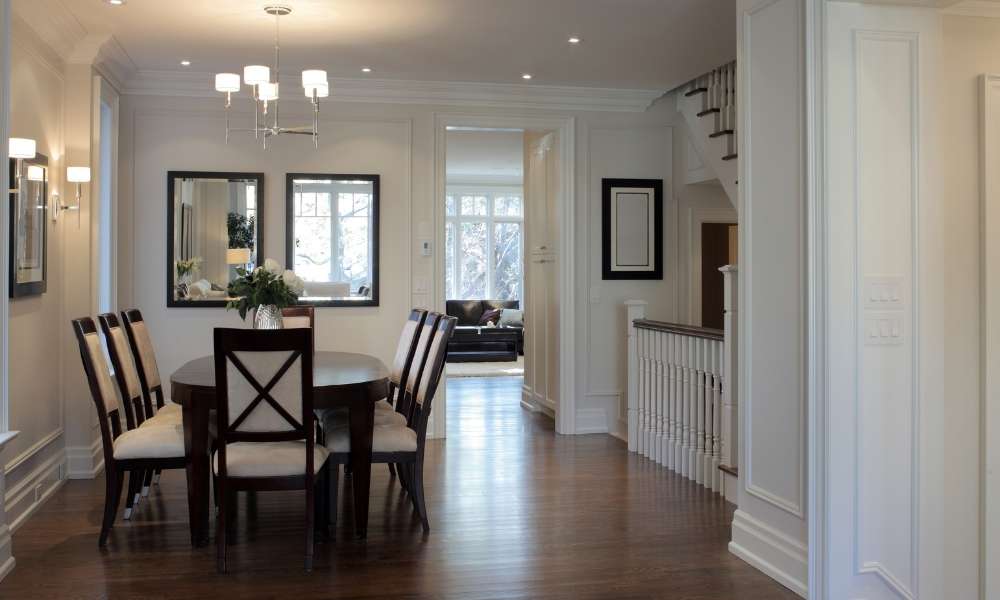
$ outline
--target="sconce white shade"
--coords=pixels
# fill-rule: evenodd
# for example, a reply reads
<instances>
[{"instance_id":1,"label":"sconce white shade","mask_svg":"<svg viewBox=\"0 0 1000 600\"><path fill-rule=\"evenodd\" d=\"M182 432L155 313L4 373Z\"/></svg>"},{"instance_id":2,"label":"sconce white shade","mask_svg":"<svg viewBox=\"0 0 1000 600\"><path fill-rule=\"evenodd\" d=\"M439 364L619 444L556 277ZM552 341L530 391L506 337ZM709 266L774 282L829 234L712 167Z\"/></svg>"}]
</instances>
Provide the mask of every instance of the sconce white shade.
<instances>
[{"instance_id":1,"label":"sconce white shade","mask_svg":"<svg viewBox=\"0 0 1000 600\"><path fill-rule=\"evenodd\" d=\"M89 182L91 178L90 167L67 167L67 181L74 183L82 183Z\"/></svg>"},{"instance_id":2,"label":"sconce white shade","mask_svg":"<svg viewBox=\"0 0 1000 600\"><path fill-rule=\"evenodd\" d=\"M262 65L252 65L244 67L243 79L245 83L249 85L255 85L267 83L270 79L270 68Z\"/></svg>"},{"instance_id":3,"label":"sconce white shade","mask_svg":"<svg viewBox=\"0 0 1000 600\"><path fill-rule=\"evenodd\" d=\"M33 159L36 155L36 143L34 139L18 138L9 138L9 157L16 159Z\"/></svg>"},{"instance_id":4,"label":"sconce white shade","mask_svg":"<svg viewBox=\"0 0 1000 600\"><path fill-rule=\"evenodd\" d=\"M324 98L329 96L329 88L326 84L322 86L316 86L305 88L304 93L307 98L313 98L313 90L316 90L316 98Z\"/></svg>"},{"instance_id":5,"label":"sconce white shade","mask_svg":"<svg viewBox=\"0 0 1000 600\"><path fill-rule=\"evenodd\" d=\"M44 170L41 166L35 165L29 165L27 171L27 179L31 181L43 181L45 174Z\"/></svg>"},{"instance_id":6,"label":"sconce white shade","mask_svg":"<svg viewBox=\"0 0 1000 600\"><path fill-rule=\"evenodd\" d=\"M302 71L302 86L308 90L314 87L328 86L326 70L314 70L306 70Z\"/></svg>"},{"instance_id":7,"label":"sconce white shade","mask_svg":"<svg viewBox=\"0 0 1000 600\"><path fill-rule=\"evenodd\" d=\"M263 101L271 101L279 99L279 91L277 83L264 82L259 85L258 94L259 99Z\"/></svg>"},{"instance_id":8,"label":"sconce white shade","mask_svg":"<svg viewBox=\"0 0 1000 600\"><path fill-rule=\"evenodd\" d=\"M246 264L250 262L251 252L249 248L231 248L227 250L227 264L233 265Z\"/></svg>"},{"instance_id":9,"label":"sconce white shade","mask_svg":"<svg viewBox=\"0 0 1000 600\"><path fill-rule=\"evenodd\" d=\"M240 89L240 78L238 74L234 73L219 73L215 75L215 89L219 92L229 93L234 92L238 92Z\"/></svg>"}]
</instances>

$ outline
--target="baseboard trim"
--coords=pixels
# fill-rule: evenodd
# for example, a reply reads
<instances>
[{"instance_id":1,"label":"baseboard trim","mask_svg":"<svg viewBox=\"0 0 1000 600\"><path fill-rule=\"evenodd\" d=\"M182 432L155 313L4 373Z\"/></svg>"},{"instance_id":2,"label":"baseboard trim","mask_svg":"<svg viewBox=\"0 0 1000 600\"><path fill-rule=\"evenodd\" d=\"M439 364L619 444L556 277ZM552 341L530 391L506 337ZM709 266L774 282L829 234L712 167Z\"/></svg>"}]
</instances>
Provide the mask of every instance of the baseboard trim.
<instances>
[{"instance_id":1,"label":"baseboard trim","mask_svg":"<svg viewBox=\"0 0 1000 600\"><path fill-rule=\"evenodd\" d=\"M65 482L63 475L66 462L65 450L58 453L37 467L15 486L8 491L4 499L5 509L9 522L9 529L12 534L51 497Z\"/></svg>"},{"instance_id":2,"label":"baseboard trim","mask_svg":"<svg viewBox=\"0 0 1000 600\"><path fill-rule=\"evenodd\" d=\"M609 433L607 416L607 412L605 408L578 408L576 418L576 434L605 434Z\"/></svg>"},{"instance_id":3,"label":"baseboard trim","mask_svg":"<svg viewBox=\"0 0 1000 600\"><path fill-rule=\"evenodd\" d=\"M16 562L12 554L11 532L8 526L5 524L0 526L0 557L4 557L0 566L0 581L13 570Z\"/></svg>"},{"instance_id":4,"label":"baseboard trim","mask_svg":"<svg viewBox=\"0 0 1000 600\"><path fill-rule=\"evenodd\" d=\"M82 446L68 447L66 451L67 459L67 479L95 479L104 468L102 442L99 437L90 447Z\"/></svg>"},{"instance_id":5,"label":"baseboard trim","mask_svg":"<svg viewBox=\"0 0 1000 600\"><path fill-rule=\"evenodd\" d=\"M730 552L775 580L805 599L808 593L807 577L808 569L807 548L741 510L736 510L732 526L733 538L728 547Z\"/></svg>"}]
</instances>

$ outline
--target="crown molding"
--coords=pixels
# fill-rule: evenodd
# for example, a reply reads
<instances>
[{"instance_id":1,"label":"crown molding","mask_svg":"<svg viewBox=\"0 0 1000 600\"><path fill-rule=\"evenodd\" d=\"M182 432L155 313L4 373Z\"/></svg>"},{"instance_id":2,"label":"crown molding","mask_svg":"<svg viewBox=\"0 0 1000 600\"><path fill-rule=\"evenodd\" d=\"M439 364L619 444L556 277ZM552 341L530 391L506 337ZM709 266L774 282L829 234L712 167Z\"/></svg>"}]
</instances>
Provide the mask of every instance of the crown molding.
<instances>
[{"instance_id":1,"label":"crown molding","mask_svg":"<svg viewBox=\"0 0 1000 600\"><path fill-rule=\"evenodd\" d=\"M69 62L69 58L78 44L87 36L87 31L60 0L33 0L29 2L12 2L13 13L47 46L65 62Z\"/></svg>"},{"instance_id":2,"label":"crown molding","mask_svg":"<svg viewBox=\"0 0 1000 600\"><path fill-rule=\"evenodd\" d=\"M643 112L657 99L664 94L664 90L647 90L511 84L344 78L332 78L329 101L344 102L463 106L468 107L495 107L590 111ZM213 73L139 70L126 82L123 91L124 95L223 98L215 89ZM302 96L300 80L295 75L280 79L282 89L293 89L296 96ZM246 97L245 91L237 96Z\"/></svg>"},{"instance_id":3,"label":"crown molding","mask_svg":"<svg viewBox=\"0 0 1000 600\"><path fill-rule=\"evenodd\" d=\"M992 18L1000 18L1000 2L993 0L963 0L941 10L942 14L961 16L981 17Z\"/></svg>"}]
</instances>

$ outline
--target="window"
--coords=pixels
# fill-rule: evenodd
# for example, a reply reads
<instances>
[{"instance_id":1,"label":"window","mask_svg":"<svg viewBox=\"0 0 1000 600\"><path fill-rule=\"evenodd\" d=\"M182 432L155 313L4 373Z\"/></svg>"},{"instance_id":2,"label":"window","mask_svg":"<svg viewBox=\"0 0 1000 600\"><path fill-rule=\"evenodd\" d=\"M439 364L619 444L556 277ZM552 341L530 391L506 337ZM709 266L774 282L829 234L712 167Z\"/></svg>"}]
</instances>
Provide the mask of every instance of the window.
<instances>
[{"instance_id":1,"label":"window","mask_svg":"<svg viewBox=\"0 0 1000 600\"><path fill-rule=\"evenodd\" d=\"M521 189L507 189L449 188L445 201L445 265L446 295L448 299L477 299L520 300L523 293L524 206Z\"/></svg>"}]
</instances>

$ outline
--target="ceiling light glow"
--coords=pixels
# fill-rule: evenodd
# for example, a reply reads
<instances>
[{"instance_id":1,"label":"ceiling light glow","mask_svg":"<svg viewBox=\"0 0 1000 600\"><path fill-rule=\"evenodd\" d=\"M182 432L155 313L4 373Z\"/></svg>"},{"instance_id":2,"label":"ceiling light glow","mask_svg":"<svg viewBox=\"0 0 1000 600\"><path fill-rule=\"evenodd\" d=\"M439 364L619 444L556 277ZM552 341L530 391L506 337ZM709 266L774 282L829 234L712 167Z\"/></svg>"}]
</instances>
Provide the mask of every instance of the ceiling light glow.
<instances>
[{"instance_id":1,"label":"ceiling light glow","mask_svg":"<svg viewBox=\"0 0 1000 600\"><path fill-rule=\"evenodd\" d=\"M181 66L189 66L191 65L191 61L189 60L181 60L180 63Z\"/></svg>"},{"instance_id":2,"label":"ceiling light glow","mask_svg":"<svg viewBox=\"0 0 1000 600\"><path fill-rule=\"evenodd\" d=\"M568 38L568 43L573 44L579 44L582 40L580 37L576 36L572 36Z\"/></svg>"},{"instance_id":3,"label":"ceiling light glow","mask_svg":"<svg viewBox=\"0 0 1000 600\"><path fill-rule=\"evenodd\" d=\"M521 78L525 80L531 80L533 76L532 75L528 73L525 73L521 75Z\"/></svg>"},{"instance_id":4,"label":"ceiling light glow","mask_svg":"<svg viewBox=\"0 0 1000 600\"><path fill-rule=\"evenodd\" d=\"M365 73L370 73L372 72L372 68L368 67L363 67L362 66L361 71Z\"/></svg>"}]
</instances>

